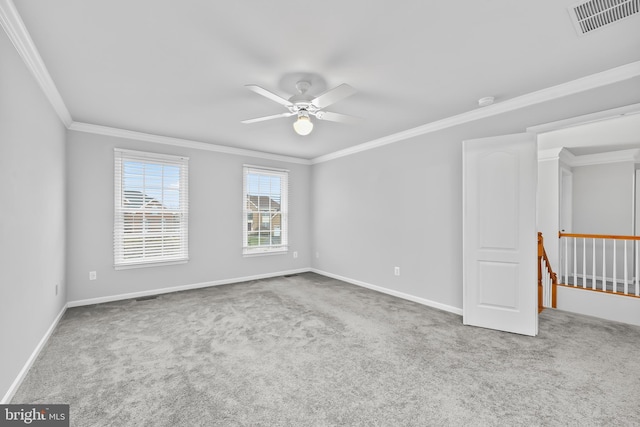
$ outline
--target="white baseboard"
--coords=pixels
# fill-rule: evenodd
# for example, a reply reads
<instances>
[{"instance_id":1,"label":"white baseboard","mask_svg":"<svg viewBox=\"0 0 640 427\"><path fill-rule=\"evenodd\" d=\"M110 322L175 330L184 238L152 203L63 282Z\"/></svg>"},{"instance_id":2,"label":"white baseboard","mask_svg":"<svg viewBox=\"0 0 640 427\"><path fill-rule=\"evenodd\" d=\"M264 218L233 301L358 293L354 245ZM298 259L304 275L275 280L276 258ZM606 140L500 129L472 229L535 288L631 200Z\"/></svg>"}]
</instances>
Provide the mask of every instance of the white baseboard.
<instances>
[{"instance_id":1,"label":"white baseboard","mask_svg":"<svg viewBox=\"0 0 640 427\"><path fill-rule=\"evenodd\" d=\"M325 276L329 277L369 289L414 302L427 306L449 312L462 316L463 310L459 308L426 299L412 295L371 284L361 281L349 278L312 268L310 271Z\"/></svg>"},{"instance_id":2,"label":"white baseboard","mask_svg":"<svg viewBox=\"0 0 640 427\"><path fill-rule=\"evenodd\" d=\"M68 305L65 304L48 329L30 356L14 381L0 402L0 404L8 404L23 381L31 367L60 321L67 309Z\"/></svg>"},{"instance_id":3,"label":"white baseboard","mask_svg":"<svg viewBox=\"0 0 640 427\"><path fill-rule=\"evenodd\" d=\"M76 307L103 303L123 300L163 294L175 292L216 286L256 280L293 274L297 274L310 271L309 267L301 269L290 270L243 277L219 280L179 286L135 292L131 293L115 295L72 301L68 302L68 307Z\"/></svg>"},{"instance_id":4,"label":"white baseboard","mask_svg":"<svg viewBox=\"0 0 640 427\"><path fill-rule=\"evenodd\" d=\"M301 273L312 272L359 286L431 307L453 313L462 316L462 309L393 290L311 268L303 268L301 269L291 270L213 281L131 293L73 301L68 302L62 309L36 347L0 403L7 404L11 399L24 379L35 360L55 329L67 308L83 306L96 304L175 292L243 282Z\"/></svg>"},{"instance_id":5,"label":"white baseboard","mask_svg":"<svg viewBox=\"0 0 640 427\"><path fill-rule=\"evenodd\" d=\"M96 298L67 302L50 326L38 344L10 387L0 402L0 404L8 404L21 384L35 360L55 329L64 314L68 308L121 300L181 291L242 282L281 276L285 275L309 272L310 268L304 268L300 269L292 270L221 280L159 289L139 292L117 295Z\"/></svg>"}]
</instances>

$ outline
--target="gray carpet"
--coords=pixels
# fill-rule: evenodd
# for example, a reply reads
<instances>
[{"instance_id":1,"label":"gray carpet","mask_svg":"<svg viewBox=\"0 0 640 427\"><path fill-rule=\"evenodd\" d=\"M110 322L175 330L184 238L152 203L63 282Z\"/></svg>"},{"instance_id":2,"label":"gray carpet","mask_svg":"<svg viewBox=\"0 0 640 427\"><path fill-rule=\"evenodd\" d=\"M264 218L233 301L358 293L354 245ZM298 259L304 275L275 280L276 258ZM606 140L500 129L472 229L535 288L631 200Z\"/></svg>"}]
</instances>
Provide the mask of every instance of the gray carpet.
<instances>
[{"instance_id":1,"label":"gray carpet","mask_svg":"<svg viewBox=\"0 0 640 427\"><path fill-rule=\"evenodd\" d=\"M130 300L69 309L13 399L12 403L70 403L72 425L77 426L482 426L570 425L575 426L640 426L640 327L550 310L540 314L540 335L534 338L463 326L461 317L310 273L296 276L270 279L163 295L147 301Z\"/></svg>"}]
</instances>

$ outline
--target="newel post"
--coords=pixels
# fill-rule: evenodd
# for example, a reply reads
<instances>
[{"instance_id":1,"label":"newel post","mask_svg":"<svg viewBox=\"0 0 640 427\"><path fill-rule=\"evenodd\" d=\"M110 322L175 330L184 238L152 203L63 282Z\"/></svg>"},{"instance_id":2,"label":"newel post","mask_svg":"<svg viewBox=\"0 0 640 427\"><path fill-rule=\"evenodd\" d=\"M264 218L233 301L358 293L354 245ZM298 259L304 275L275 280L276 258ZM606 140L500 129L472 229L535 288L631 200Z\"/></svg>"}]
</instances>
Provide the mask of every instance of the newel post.
<instances>
[{"instance_id":1,"label":"newel post","mask_svg":"<svg viewBox=\"0 0 640 427\"><path fill-rule=\"evenodd\" d=\"M538 285L542 287L542 266L541 268L542 263L541 263L543 255L544 250L543 241L543 237L541 232L538 232L538 252L537 250L538 258Z\"/></svg>"}]
</instances>

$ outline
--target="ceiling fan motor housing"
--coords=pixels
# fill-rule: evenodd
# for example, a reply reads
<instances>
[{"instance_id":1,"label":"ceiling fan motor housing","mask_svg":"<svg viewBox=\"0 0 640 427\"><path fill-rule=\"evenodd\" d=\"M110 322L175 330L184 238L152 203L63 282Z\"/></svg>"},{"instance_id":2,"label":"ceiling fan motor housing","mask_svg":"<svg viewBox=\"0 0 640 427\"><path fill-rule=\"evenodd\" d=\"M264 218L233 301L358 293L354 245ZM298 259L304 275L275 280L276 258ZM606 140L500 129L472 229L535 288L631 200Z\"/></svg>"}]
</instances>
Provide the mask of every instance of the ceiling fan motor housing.
<instances>
[{"instance_id":1,"label":"ceiling fan motor housing","mask_svg":"<svg viewBox=\"0 0 640 427\"><path fill-rule=\"evenodd\" d=\"M307 93L311 86L310 82L304 81L300 81L296 84L296 88L299 93L294 95L288 99L293 105L298 107L297 109L307 108L313 104L311 104L312 96Z\"/></svg>"}]
</instances>

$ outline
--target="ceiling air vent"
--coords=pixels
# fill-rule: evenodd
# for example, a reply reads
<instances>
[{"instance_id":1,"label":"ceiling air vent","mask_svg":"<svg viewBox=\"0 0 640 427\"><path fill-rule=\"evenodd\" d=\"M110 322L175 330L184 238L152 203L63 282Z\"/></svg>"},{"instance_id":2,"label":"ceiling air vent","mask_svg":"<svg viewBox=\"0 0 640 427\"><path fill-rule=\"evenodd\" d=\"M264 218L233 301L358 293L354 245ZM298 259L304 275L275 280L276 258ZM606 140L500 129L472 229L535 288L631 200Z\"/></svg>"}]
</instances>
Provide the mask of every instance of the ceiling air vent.
<instances>
[{"instance_id":1,"label":"ceiling air vent","mask_svg":"<svg viewBox=\"0 0 640 427\"><path fill-rule=\"evenodd\" d=\"M578 35L583 35L600 28L636 14L640 11L640 0L590 0L583 1L568 8L570 14Z\"/></svg>"}]
</instances>

